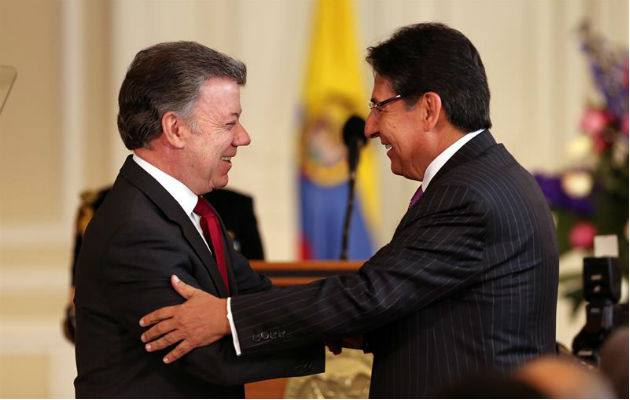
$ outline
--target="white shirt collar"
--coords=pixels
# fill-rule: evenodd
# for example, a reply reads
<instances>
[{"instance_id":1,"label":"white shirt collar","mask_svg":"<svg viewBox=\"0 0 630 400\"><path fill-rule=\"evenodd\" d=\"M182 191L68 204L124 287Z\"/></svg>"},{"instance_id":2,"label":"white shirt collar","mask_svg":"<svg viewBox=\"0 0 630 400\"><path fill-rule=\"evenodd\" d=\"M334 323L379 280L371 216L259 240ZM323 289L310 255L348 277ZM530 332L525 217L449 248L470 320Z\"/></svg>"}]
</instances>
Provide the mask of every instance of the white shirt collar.
<instances>
[{"instance_id":1,"label":"white shirt collar","mask_svg":"<svg viewBox=\"0 0 630 400\"><path fill-rule=\"evenodd\" d=\"M133 160L143 169L148 173L162 185L180 205L187 215L191 215L198 201L198 196L185 185L183 183L151 164L134 153L133 156Z\"/></svg>"},{"instance_id":2,"label":"white shirt collar","mask_svg":"<svg viewBox=\"0 0 630 400\"><path fill-rule=\"evenodd\" d=\"M438 172L455 153L469 141L485 130L484 128L476 131L466 134L448 147L435 158L428 166L425 171L422 185L423 193L427 190L429 183Z\"/></svg>"}]
</instances>

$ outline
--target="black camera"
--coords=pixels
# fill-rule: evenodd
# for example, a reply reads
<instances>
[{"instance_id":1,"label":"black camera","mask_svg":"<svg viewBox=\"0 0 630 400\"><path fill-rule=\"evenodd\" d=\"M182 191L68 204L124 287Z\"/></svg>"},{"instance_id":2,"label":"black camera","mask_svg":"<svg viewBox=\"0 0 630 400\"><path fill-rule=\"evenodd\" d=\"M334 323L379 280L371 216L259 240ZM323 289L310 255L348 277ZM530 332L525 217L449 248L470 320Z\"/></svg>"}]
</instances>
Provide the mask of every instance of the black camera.
<instances>
[{"instance_id":1,"label":"black camera","mask_svg":"<svg viewBox=\"0 0 630 400\"><path fill-rule=\"evenodd\" d=\"M583 283L584 297L587 302L586 309L586 324L574 339L572 345L573 354L587 362L599 366L599 348L612 331L617 327L628 324L628 306L618 304L621 294L621 277L617 258L609 257L586 257L583 262Z\"/></svg>"}]
</instances>

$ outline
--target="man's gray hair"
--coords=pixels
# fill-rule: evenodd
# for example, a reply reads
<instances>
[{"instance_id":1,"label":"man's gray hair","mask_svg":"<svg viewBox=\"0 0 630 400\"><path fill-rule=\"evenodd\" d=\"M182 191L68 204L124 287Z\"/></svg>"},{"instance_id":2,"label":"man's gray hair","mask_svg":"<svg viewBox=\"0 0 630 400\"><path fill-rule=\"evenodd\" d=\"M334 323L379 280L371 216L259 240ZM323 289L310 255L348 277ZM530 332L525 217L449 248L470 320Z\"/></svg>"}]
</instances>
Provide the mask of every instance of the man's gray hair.
<instances>
[{"instance_id":1,"label":"man's gray hair","mask_svg":"<svg viewBox=\"0 0 630 400\"><path fill-rule=\"evenodd\" d=\"M194 130L194 123L189 120L201 87L210 78L228 78L240 85L246 84L246 66L242 62L195 42L180 41L156 44L137 53L127 72L119 93L119 111L117 120L119 132L126 147L131 150L142 147L148 147L150 142L162 133L161 122L164 113L171 111L188 121Z\"/></svg>"}]
</instances>

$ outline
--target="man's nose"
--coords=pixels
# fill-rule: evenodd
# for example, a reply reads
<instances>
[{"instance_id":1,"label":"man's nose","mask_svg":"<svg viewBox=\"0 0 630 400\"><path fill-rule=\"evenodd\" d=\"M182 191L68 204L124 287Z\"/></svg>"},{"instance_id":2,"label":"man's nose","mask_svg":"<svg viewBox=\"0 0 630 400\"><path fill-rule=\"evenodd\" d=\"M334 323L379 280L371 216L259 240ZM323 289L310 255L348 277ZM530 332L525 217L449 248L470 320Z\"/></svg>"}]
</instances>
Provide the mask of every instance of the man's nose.
<instances>
[{"instance_id":1,"label":"man's nose","mask_svg":"<svg viewBox=\"0 0 630 400\"><path fill-rule=\"evenodd\" d=\"M374 115L375 113L371 111L370 112L367 118L364 132L365 136L369 139L373 138L373 134L378 133L378 118Z\"/></svg>"},{"instance_id":2,"label":"man's nose","mask_svg":"<svg viewBox=\"0 0 630 400\"><path fill-rule=\"evenodd\" d=\"M245 128L241 125L239 124L237 133L236 134L233 142L234 146L246 146L250 144L251 143L251 139L248 133Z\"/></svg>"}]
</instances>

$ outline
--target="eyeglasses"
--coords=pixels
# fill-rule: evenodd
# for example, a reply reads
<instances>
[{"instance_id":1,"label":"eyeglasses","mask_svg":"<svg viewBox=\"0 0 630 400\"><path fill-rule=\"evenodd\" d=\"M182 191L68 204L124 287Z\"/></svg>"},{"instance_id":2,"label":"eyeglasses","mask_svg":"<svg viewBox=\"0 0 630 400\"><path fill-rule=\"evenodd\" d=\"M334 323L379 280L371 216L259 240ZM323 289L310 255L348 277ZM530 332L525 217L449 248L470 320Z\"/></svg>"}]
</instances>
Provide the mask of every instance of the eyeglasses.
<instances>
[{"instance_id":1,"label":"eyeglasses","mask_svg":"<svg viewBox=\"0 0 630 400\"><path fill-rule=\"evenodd\" d=\"M403 98L403 96L399 94L379 102L375 103L374 101L370 101L369 106L370 110L375 110L379 113L383 111L383 107L390 103L391 103L399 99Z\"/></svg>"}]
</instances>

